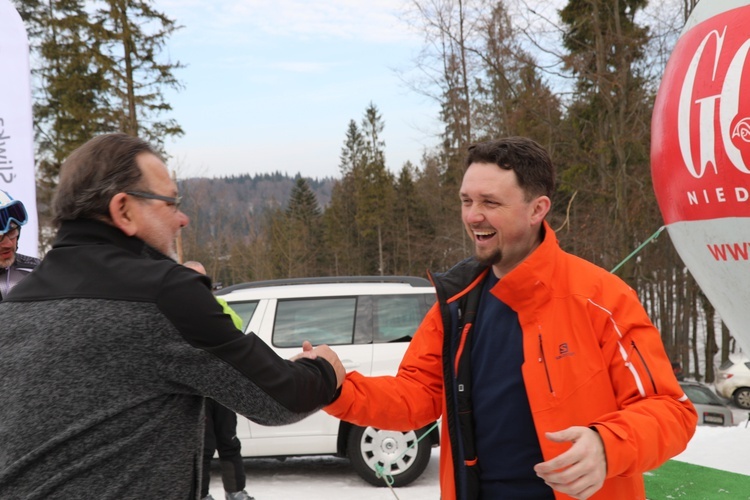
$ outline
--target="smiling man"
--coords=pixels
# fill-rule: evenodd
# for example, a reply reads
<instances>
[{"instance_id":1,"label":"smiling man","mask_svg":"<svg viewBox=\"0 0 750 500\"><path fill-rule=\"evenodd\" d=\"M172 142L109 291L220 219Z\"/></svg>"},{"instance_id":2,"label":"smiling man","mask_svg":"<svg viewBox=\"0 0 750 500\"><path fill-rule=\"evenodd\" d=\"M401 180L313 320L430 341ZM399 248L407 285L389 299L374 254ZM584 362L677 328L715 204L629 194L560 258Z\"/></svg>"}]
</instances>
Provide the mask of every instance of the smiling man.
<instances>
[{"instance_id":1,"label":"smiling man","mask_svg":"<svg viewBox=\"0 0 750 500\"><path fill-rule=\"evenodd\" d=\"M294 361L281 359L255 335L240 332L212 295L209 279L177 263L175 239L190 220L180 209L180 195L161 158L146 142L124 134L99 135L73 152L63 164L52 208L59 227L54 245L42 262L0 305L3 326L0 344L0 499L96 498L101 499L197 499L200 493L204 398L209 397L263 425L282 425L300 420L331 401L346 372L337 357L327 346L310 347Z\"/></svg>"},{"instance_id":2,"label":"smiling man","mask_svg":"<svg viewBox=\"0 0 750 500\"><path fill-rule=\"evenodd\" d=\"M470 146L460 194L463 221L476 253L445 273L431 276L439 298L414 336L395 377L364 377L356 372L348 373L337 400L325 409L328 413L356 424L399 430L416 429L442 417L441 456L441 500L564 499L636 500L645 498L642 474L684 450L696 426L696 412L677 382L658 333L632 290L619 278L596 266L563 251L545 218L550 210L556 173L548 153L532 139L511 137Z\"/></svg>"},{"instance_id":3,"label":"smiling man","mask_svg":"<svg viewBox=\"0 0 750 500\"><path fill-rule=\"evenodd\" d=\"M17 253L19 238L20 240L21 227L27 223L28 217L25 207L20 200L16 200L6 191L0 190L0 302L9 293L11 289L31 272L40 263L39 259Z\"/></svg>"}]
</instances>

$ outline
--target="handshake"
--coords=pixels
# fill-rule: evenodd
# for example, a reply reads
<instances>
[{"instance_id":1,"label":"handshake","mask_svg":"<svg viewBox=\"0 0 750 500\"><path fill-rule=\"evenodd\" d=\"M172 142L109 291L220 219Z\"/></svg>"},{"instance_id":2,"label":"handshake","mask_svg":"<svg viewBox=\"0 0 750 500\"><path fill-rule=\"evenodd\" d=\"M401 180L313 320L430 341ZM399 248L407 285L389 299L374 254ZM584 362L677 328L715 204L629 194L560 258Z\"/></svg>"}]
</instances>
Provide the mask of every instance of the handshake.
<instances>
[{"instance_id":1,"label":"handshake","mask_svg":"<svg viewBox=\"0 0 750 500\"><path fill-rule=\"evenodd\" d=\"M291 358L291 362L303 358L315 359L319 356L329 362L335 370L337 381L337 388L341 386L346 375L346 371L337 354L327 345L320 345L314 348L309 341L304 341L302 346L303 352Z\"/></svg>"}]
</instances>

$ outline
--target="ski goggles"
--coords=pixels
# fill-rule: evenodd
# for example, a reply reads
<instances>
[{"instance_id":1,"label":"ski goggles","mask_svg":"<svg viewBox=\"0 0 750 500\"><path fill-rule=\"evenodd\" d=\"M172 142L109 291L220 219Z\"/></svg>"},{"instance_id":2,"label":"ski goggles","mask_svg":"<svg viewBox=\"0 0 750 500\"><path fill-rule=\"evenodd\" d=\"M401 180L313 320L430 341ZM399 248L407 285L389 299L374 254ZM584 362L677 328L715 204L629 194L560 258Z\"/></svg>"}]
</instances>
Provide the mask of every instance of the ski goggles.
<instances>
[{"instance_id":1,"label":"ski goggles","mask_svg":"<svg viewBox=\"0 0 750 500\"><path fill-rule=\"evenodd\" d=\"M11 222L15 222L19 227L25 224L28 220L27 213L23 204L18 200L14 200L0 209L0 234L6 233L12 229Z\"/></svg>"}]
</instances>

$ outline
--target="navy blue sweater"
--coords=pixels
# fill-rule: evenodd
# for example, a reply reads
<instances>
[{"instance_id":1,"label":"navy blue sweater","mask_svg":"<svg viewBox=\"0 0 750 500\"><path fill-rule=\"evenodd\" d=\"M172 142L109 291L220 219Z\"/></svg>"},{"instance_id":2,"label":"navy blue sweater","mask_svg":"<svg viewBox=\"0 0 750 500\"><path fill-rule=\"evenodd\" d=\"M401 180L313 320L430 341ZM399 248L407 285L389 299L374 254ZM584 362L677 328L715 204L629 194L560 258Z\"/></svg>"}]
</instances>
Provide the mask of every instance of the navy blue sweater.
<instances>
[{"instance_id":1,"label":"navy blue sweater","mask_svg":"<svg viewBox=\"0 0 750 500\"><path fill-rule=\"evenodd\" d=\"M484 285L477 315L471 352L472 380L472 398L474 409L476 445L480 476L481 498L497 500L554 499L553 491L533 472L533 466L543 461L522 377L521 368L523 361L522 333L516 313L505 304L490 294L489 290L499 281L490 270Z\"/></svg>"}]
</instances>

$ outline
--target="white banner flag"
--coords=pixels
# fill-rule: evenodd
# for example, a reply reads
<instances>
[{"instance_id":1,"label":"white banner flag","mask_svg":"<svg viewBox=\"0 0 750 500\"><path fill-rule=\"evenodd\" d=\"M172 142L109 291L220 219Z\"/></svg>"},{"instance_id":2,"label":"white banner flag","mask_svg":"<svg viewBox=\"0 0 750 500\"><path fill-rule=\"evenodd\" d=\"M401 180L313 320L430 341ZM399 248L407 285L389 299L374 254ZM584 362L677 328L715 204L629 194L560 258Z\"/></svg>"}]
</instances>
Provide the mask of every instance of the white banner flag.
<instances>
[{"instance_id":1,"label":"white banner flag","mask_svg":"<svg viewBox=\"0 0 750 500\"><path fill-rule=\"evenodd\" d=\"M5 190L15 199L22 201L28 213L29 220L22 230L22 235L19 241L19 253L31 256L38 256L38 225L33 147L33 132L28 38L22 20L10 0L0 0L0 189Z\"/></svg>"}]
</instances>

